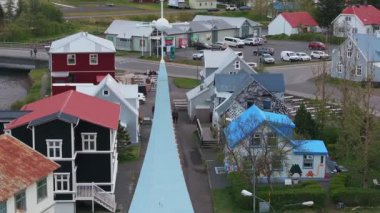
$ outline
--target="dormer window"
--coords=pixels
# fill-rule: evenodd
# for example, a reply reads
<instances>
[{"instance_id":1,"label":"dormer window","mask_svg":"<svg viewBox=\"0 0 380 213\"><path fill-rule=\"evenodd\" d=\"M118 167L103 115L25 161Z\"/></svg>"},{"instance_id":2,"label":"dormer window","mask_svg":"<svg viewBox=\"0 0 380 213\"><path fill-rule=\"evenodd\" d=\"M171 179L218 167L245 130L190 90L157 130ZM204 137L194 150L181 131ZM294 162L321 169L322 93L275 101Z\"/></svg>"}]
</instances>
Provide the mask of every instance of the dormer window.
<instances>
[{"instance_id":1,"label":"dormer window","mask_svg":"<svg viewBox=\"0 0 380 213\"><path fill-rule=\"evenodd\" d=\"M345 19L345 21L350 22L351 21L351 17L350 16L346 16Z\"/></svg>"},{"instance_id":2,"label":"dormer window","mask_svg":"<svg viewBox=\"0 0 380 213\"><path fill-rule=\"evenodd\" d=\"M240 70L240 61L238 60L236 61L235 62L235 70Z\"/></svg>"},{"instance_id":3,"label":"dormer window","mask_svg":"<svg viewBox=\"0 0 380 213\"><path fill-rule=\"evenodd\" d=\"M103 95L106 96L110 95L109 94L109 90L105 89L103 91Z\"/></svg>"},{"instance_id":4,"label":"dormer window","mask_svg":"<svg viewBox=\"0 0 380 213\"><path fill-rule=\"evenodd\" d=\"M67 57L67 65L75 65L76 63L76 55L74 54L68 54Z\"/></svg>"},{"instance_id":5,"label":"dormer window","mask_svg":"<svg viewBox=\"0 0 380 213\"><path fill-rule=\"evenodd\" d=\"M98 65L98 54L90 54L89 56L89 60L91 61L89 61L90 65Z\"/></svg>"}]
</instances>

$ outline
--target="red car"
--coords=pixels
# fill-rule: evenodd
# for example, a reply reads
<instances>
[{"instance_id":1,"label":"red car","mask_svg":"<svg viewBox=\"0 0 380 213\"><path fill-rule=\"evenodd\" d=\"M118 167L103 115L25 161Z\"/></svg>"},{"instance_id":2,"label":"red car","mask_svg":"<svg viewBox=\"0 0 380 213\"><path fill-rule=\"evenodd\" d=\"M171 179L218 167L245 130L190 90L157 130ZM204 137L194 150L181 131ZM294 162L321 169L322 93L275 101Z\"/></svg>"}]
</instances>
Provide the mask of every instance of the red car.
<instances>
[{"instance_id":1,"label":"red car","mask_svg":"<svg viewBox=\"0 0 380 213\"><path fill-rule=\"evenodd\" d=\"M325 44L321 42L313 41L314 42L310 42L308 46L309 49L312 50L325 50L326 48Z\"/></svg>"}]
</instances>

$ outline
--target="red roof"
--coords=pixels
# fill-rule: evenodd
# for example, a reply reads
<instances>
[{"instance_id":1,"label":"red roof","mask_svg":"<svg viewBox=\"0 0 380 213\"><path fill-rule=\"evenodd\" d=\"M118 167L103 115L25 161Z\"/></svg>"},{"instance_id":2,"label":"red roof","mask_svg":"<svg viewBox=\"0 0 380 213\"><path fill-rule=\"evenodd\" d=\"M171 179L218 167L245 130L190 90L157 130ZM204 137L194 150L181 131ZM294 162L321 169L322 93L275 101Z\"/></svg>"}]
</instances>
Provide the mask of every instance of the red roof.
<instances>
[{"instance_id":1,"label":"red roof","mask_svg":"<svg viewBox=\"0 0 380 213\"><path fill-rule=\"evenodd\" d=\"M25 188L47 176L55 170L60 167L58 164L50 160L38 152L34 150L22 142L11 136L3 134L0 137L0 202L6 200Z\"/></svg>"},{"instance_id":2,"label":"red roof","mask_svg":"<svg viewBox=\"0 0 380 213\"><path fill-rule=\"evenodd\" d=\"M279 15L282 15L287 22L294 28L296 28L302 26L318 26L318 24L308 12L284 12Z\"/></svg>"},{"instance_id":3,"label":"red roof","mask_svg":"<svg viewBox=\"0 0 380 213\"><path fill-rule=\"evenodd\" d=\"M342 12L342 14L353 14L355 15L362 21L364 25L379 24L380 24L380 10L371 5L361 5L359 6L352 6L345 8Z\"/></svg>"},{"instance_id":4,"label":"red roof","mask_svg":"<svg viewBox=\"0 0 380 213\"><path fill-rule=\"evenodd\" d=\"M27 124L32 121L56 114L66 114L97 125L113 129L117 129L119 120L120 106L117 104L94 97L77 92L73 90L70 90L63 93L53 96L25 105L22 110L31 112L14 120L6 126L6 129L10 129Z\"/></svg>"}]
</instances>

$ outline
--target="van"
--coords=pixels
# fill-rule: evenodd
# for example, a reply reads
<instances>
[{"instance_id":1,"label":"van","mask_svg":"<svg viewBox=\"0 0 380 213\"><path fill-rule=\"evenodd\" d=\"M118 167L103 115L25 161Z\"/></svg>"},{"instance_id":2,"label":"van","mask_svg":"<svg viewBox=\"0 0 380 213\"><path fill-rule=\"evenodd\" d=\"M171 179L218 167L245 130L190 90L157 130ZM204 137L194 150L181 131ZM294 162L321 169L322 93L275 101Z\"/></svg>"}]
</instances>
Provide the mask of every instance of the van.
<instances>
[{"instance_id":1,"label":"van","mask_svg":"<svg viewBox=\"0 0 380 213\"><path fill-rule=\"evenodd\" d=\"M299 61L300 59L301 58L294 53L296 52L290 51L282 51L280 55L282 61L291 61L291 62L295 61Z\"/></svg>"},{"instance_id":2,"label":"van","mask_svg":"<svg viewBox=\"0 0 380 213\"><path fill-rule=\"evenodd\" d=\"M224 41L228 46L234 47L238 47L240 48L244 47L244 42L238 38L230 37L226 37L225 36Z\"/></svg>"},{"instance_id":3,"label":"van","mask_svg":"<svg viewBox=\"0 0 380 213\"><path fill-rule=\"evenodd\" d=\"M242 52L240 51L234 51L236 55L237 54L239 58L243 59L244 57Z\"/></svg>"}]
</instances>

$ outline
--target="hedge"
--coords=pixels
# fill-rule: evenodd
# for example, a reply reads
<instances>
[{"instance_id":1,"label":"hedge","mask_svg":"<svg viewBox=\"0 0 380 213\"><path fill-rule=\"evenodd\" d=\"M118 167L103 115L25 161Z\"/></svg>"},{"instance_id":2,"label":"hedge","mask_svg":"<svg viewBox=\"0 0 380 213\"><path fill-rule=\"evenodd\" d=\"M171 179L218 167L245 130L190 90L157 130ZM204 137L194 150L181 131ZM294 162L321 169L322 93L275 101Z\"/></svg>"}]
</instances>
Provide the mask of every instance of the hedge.
<instances>
[{"instance_id":1,"label":"hedge","mask_svg":"<svg viewBox=\"0 0 380 213\"><path fill-rule=\"evenodd\" d=\"M285 34L275 35L267 35L268 40L269 39L278 40L284 40L303 41L318 41L325 42L326 40L326 35L319 33L304 33L300 34L294 34L289 36ZM337 44L338 45L342 43L345 39L346 38L342 38L333 36L329 36L328 39L327 43L333 44Z\"/></svg>"}]
</instances>

